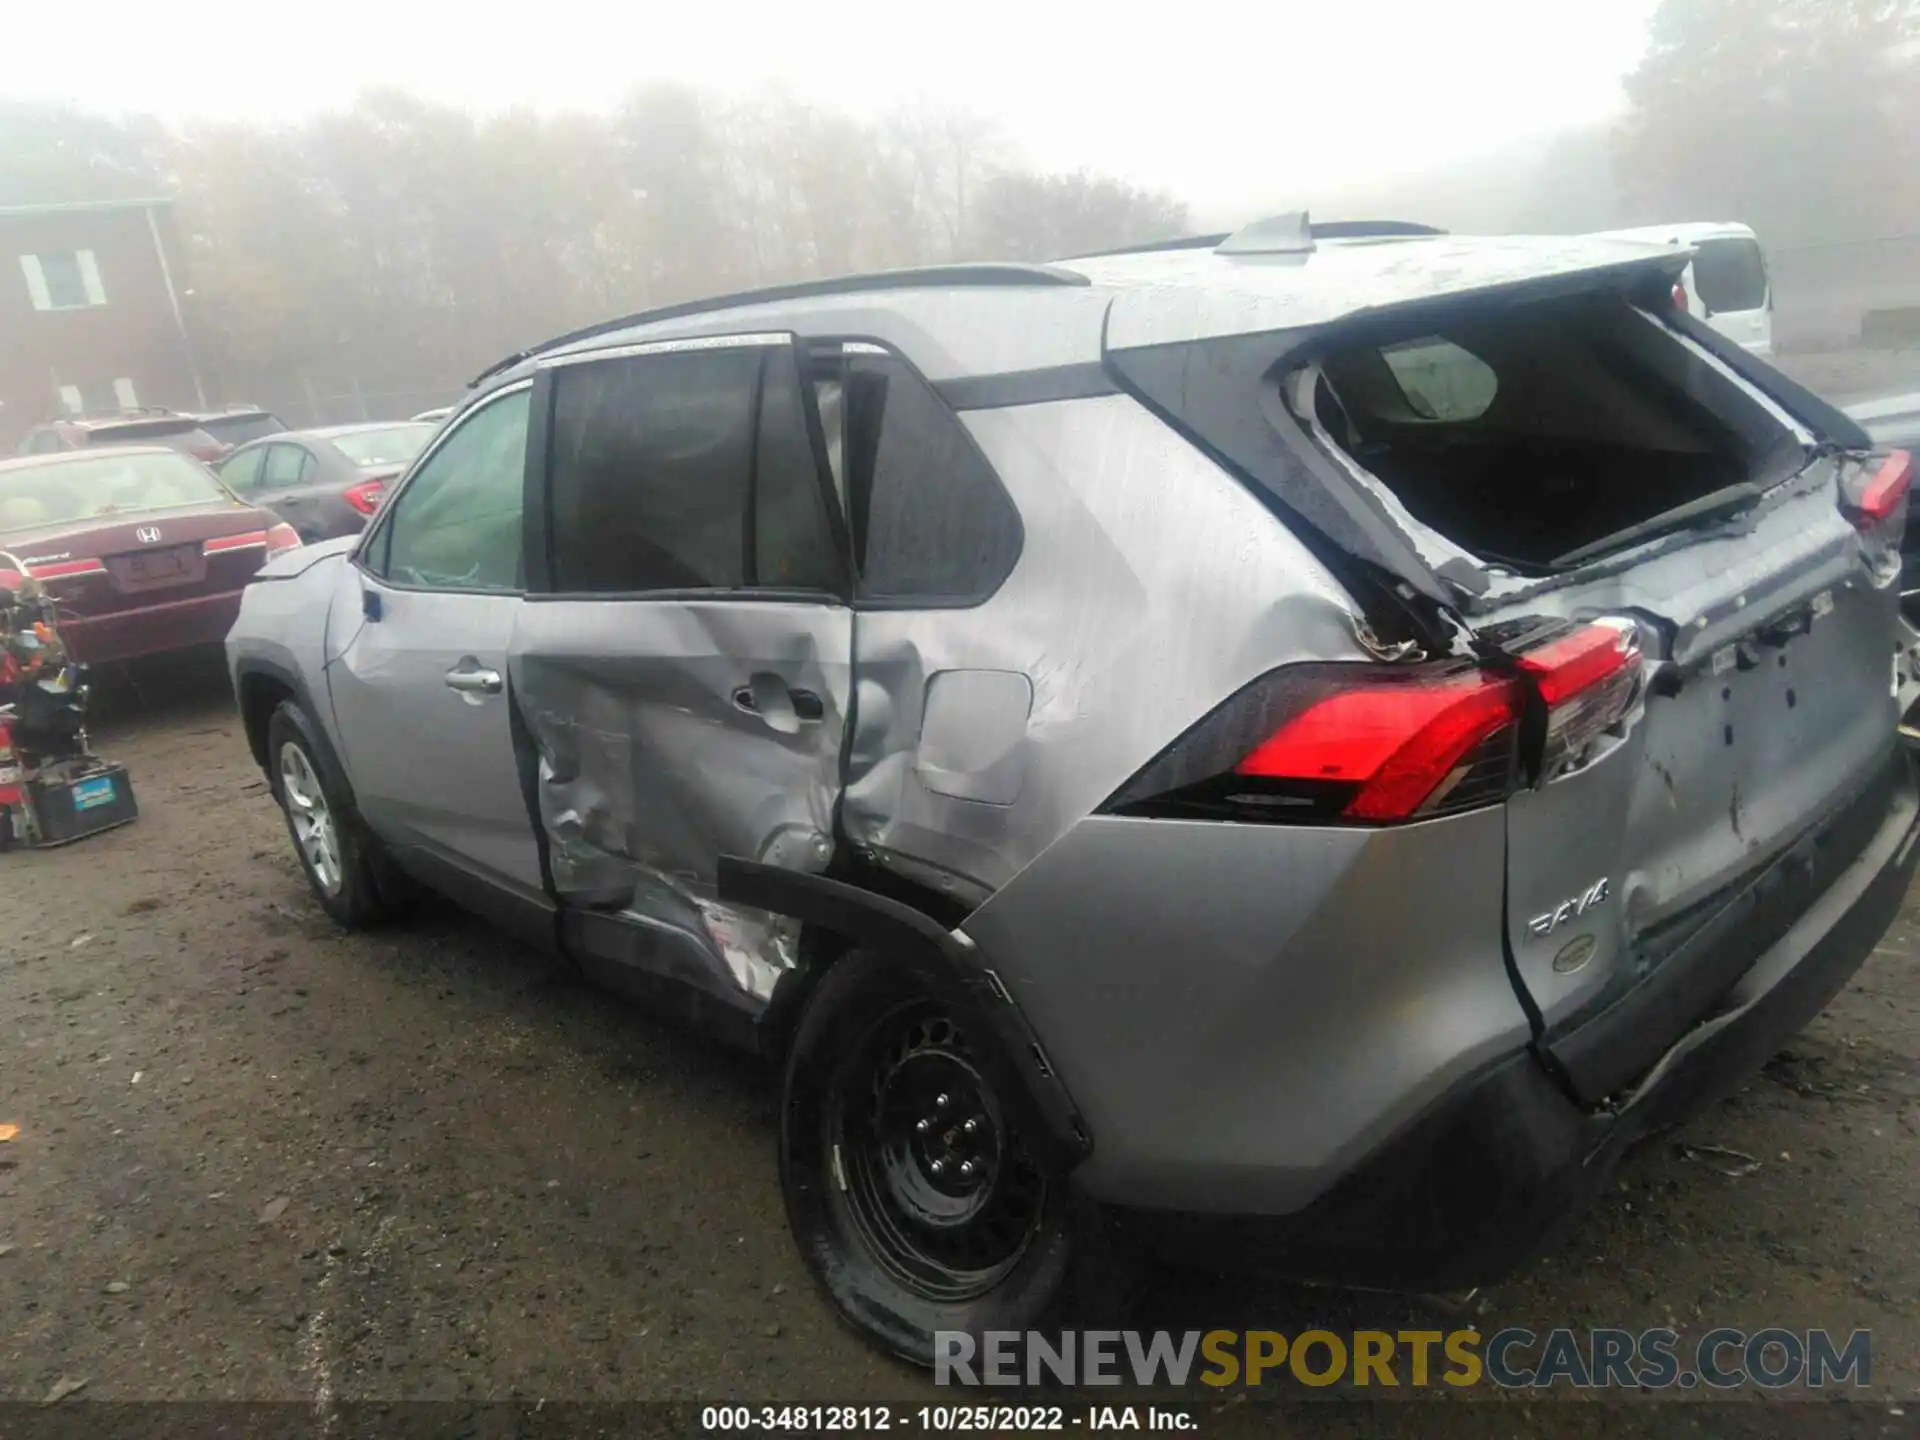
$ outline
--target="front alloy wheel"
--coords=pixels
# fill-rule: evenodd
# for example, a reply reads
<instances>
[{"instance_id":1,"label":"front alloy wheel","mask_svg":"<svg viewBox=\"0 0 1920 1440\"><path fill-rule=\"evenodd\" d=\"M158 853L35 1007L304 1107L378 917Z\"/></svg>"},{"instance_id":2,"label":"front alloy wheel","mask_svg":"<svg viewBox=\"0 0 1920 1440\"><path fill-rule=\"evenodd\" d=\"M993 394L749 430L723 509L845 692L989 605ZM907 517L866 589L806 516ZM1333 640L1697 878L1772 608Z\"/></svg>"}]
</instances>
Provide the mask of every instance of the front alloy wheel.
<instances>
[{"instance_id":1,"label":"front alloy wheel","mask_svg":"<svg viewBox=\"0 0 1920 1440\"><path fill-rule=\"evenodd\" d=\"M336 822L314 768L299 743L291 741L281 746L279 767L281 792L294 841L315 884L327 895L338 895L343 881Z\"/></svg>"}]
</instances>

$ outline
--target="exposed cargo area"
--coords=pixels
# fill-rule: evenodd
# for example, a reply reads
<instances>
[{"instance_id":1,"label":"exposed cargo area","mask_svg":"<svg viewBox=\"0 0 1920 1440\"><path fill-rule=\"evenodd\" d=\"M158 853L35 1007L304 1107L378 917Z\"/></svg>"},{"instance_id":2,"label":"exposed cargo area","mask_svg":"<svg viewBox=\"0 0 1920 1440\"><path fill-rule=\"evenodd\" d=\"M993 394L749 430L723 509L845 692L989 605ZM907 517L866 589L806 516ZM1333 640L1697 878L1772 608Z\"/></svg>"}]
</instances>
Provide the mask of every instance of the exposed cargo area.
<instances>
[{"instance_id":1,"label":"exposed cargo area","mask_svg":"<svg viewBox=\"0 0 1920 1440\"><path fill-rule=\"evenodd\" d=\"M1488 564L1531 576L1563 570L1673 526L1734 514L1806 465L1810 452L1788 424L1708 356L1649 313L1610 293L1546 300L1467 304L1333 346L1318 357L1309 418L1322 436L1400 502L1413 518Z\"/></svg>"}]
</instances>

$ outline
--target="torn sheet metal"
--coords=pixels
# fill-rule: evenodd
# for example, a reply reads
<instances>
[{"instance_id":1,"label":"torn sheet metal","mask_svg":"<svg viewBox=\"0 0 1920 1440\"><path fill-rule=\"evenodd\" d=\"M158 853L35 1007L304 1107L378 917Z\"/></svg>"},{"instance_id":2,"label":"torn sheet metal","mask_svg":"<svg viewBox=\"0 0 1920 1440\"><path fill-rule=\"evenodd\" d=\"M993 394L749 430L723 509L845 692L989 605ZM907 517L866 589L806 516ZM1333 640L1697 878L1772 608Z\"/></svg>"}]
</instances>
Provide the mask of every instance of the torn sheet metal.
<instances>
[{"instance_id":1,"label":"torn sheet metal","mask_svg":"<svg viewBox=\"0 0 1920 1440\"><path fill-rule=\"evenodd\" d=\"M724 600L558 601L522 606L509 654L513 694L536 750L536 817L547 835L553 887L563 906L624 918L642 935L623 938L613 958L681 980L732 1001L764 1002L779 974L794 964L797 929L782 918L720 903L714 893L716 857L727 853L813 873L829 863L850 692L851 616L842 606Z\"/></svg>"}]
</instances>

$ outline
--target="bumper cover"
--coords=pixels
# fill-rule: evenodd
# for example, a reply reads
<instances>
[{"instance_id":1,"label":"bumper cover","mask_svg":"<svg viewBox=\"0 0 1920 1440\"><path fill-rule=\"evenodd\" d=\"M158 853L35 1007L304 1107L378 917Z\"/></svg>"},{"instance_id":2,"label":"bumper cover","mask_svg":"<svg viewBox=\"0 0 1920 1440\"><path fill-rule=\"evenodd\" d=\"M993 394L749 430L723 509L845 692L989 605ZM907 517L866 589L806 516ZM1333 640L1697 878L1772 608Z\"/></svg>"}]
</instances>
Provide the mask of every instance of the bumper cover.
<instances>
[{"instance_id":1,"label":"bumper cover","mask_svg":"<svg viewBox=\"0 0 1920 1440\"><path fill-rule=\"evenodd\" d=\"M1152 1249L1213 1264L1251 1265L1328 1283L1442 1291L1492 1282L1549 1246L1564 1223L1605 1186L1620 1156L1638 1139L1687 1118L1736 1088L1828 1003L1858 969L1900 910L1920 855L1920 809L1911 765L1902 758L1881 787L1883 817L1860 854L1781 935L1757 915L1756 958L1704 1017L1647 1067L1631 1090L1611 1108L1587 1109L1576 1102L1531 1048L1507 1054L1456 1087L1305 1209L1283 1217L1226 1217L1135 1211L1120 1215L1121 1225Z\"/></svg>"}]
</instances>

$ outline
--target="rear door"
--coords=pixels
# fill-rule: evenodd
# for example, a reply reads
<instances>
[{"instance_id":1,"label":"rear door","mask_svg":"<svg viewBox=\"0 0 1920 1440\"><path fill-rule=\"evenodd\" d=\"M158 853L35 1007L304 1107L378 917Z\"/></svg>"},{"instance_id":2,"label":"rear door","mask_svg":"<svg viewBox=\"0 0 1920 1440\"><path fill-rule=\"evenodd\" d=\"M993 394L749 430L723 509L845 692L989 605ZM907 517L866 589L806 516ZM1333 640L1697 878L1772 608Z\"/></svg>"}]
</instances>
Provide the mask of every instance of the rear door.
<instances>
[{"instance_id":1,"label":"rear door","mask_svg":"<svg viewBox=\"0 0 1920 1440\"><path fill-rule=\"evenodd\" d=\"M530 391L522 386L503 391L478 407L423 458L357 556L360 594L330 618L327 672L331 699L359 809L375 830L470 906L516 922L526 908L545 906L538 849L516 770L506 684L507 648L521 594L522 512Z\"/></svg>"},{"instance_id":2,"label":"rear door","mask_svg":"<svg viewBox=\"0 0 1920 1440\"><path fill-rule=\"evenodd\" d=\"M513 693L531 745L527 760L547 841L554 895L568 913L570 944L586 964L679 981L738 1014L754 1014L792 958L786 922L721 906L714 897L718 858L726 854L816 872L830 861L850 700L852 636L842 527L826 475L818 415L803 398L798 350L790 335L743 335L562 357L542 368L534 408L546 428L530 565L535 580L515 619L508 660Z\"/></svg>"}]
</instances>

